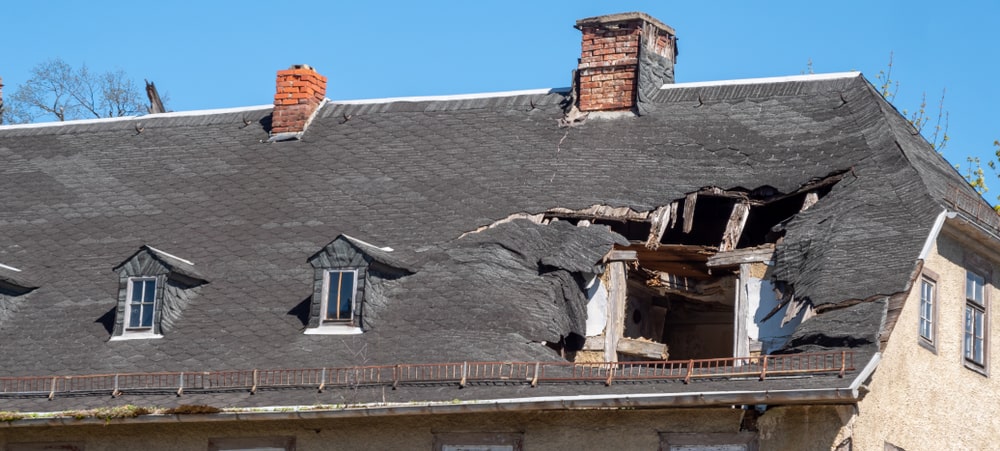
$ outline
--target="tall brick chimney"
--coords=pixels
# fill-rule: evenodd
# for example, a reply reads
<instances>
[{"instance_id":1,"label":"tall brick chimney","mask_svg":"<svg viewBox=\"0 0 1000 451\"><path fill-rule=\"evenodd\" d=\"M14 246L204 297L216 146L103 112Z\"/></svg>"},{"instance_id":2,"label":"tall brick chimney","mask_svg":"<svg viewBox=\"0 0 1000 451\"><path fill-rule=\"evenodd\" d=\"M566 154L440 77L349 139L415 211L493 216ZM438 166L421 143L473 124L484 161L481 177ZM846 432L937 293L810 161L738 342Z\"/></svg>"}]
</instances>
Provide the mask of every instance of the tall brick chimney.
<instances>
[{"instance_id":1,"label":"tall brick chimney","mask_svg":"<svg viewBox=\"0 0 1000 451\"><path fill-rule=\"evenodd\" d=\"M628 110L643 102L664 84L674 82L674 67L677 51L675 30L645 13L631 12L587 18L576 21L576 28L582 31L582 50L577 73L579 109L583 112Z\"/></svg>"},{"instance_id":2,"label":"tall brick chimney","mask_svg":"<svg viewBox=\"0 0 1000 451\"><path fill-rule=\"evenodd\" d=\"M285 70L277 71L276 90L271 125L271 138L282 136L293 137L297 134L301 134L323 101L326 94L327 78L321 75L308 65L294 65Z\"/></svg>"}]
</instances>

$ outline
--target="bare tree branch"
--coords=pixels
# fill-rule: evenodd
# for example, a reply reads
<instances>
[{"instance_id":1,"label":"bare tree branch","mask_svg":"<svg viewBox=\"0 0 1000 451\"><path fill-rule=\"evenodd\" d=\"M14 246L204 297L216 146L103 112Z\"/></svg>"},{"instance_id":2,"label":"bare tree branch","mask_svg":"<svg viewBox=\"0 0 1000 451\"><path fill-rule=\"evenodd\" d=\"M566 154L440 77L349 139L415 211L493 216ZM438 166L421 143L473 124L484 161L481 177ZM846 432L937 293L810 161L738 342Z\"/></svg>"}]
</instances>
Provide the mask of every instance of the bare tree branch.
<instances>
[{"instance_id":1,"label":"bare tree branch","mask_svg":"<svg viewBox=\"0 0 1000 451\"><path fill-rule=\"evenodd\" d=\"M142 100L142 92L137 84L121 70L95 74L85 65L75 69L61 59L56 58L41 63L32 69L30 78L16 90L10 100L18 106L12 109L9 105L5 119L12 121L30 122L40 116L51 115L60 121L90 117L117 117L142 114L148 111Z\"/></svg>"}]
</instances>

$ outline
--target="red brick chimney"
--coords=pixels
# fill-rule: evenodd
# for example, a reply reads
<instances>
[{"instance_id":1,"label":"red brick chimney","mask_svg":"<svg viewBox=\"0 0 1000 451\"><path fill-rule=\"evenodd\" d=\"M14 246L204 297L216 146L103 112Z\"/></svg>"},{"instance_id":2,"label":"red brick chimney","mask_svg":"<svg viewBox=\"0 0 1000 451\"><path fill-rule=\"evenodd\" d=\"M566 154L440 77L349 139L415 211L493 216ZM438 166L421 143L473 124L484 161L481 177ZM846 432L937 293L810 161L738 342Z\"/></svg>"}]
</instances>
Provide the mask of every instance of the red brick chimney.
<instances>
[{"instance_id":1,"label":"red brick chimney","mask_svg":"<svg viewBox=\"0 0 1000 451\"><path fill-rule=\"evenodd\" d=\"M326 94L327 78L318 73L308 65L294 65L285 70L277 71L276 90L271 125L271 137L281 134L297 134L302 133L324 99Z\"/></svg>"},{"instance_id":2,"label":"red brick chimney","mask_svg":"<svg viewBox=\"0 0 1000 451\"><path fill-rule=\"evenodd\" d=\"M652 95L665 83L674 83L673 70L677 52L675 30L645 13L631 12L587 18L577 21L576 28L582 31L582 50L577 73L578 98L580 111L604 111L629 110Z\"/></svg>"}]
</instances>

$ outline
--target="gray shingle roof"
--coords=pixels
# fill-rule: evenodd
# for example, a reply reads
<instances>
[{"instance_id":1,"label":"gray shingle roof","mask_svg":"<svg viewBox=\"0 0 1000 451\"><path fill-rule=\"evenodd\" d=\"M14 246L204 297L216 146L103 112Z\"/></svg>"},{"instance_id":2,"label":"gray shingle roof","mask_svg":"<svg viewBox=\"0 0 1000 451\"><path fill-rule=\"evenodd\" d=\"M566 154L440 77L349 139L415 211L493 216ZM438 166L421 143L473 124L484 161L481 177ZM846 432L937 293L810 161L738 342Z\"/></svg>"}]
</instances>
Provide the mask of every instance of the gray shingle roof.
<instances>
[{"instance_id":1,"label":"gray shingle roof","mask_svg":"<svg viewBox=\"0 0 1000 451\"><path fill-rule=\"evenodd\" d=\"M541 212L554 207L577 209L597 204L651 210L708 186L726 189L770 187L786 193L833 173L850 171L818 204L782 225L786 236L777 248L776 277L819 306L904 291L914 263L948 192L966 189L959 175L901 120L861 76L839 78L664 89L635 116L590 120L573 128L560 128L566 91L469 99L376 103L327 103L299 141L267 143L268 107L195 115L169 115L35 127L0 127L0 182L5 194L0 206L0 261L19 267L40 286L17 300L18 308L0 323L0 376L327 366L461 360L552 360L560 358L540 343L583 327L572 285L584 274L598 271L601 258L620 237L603 230L515 223L458 239L463 234L518 212ZM314 273L305 260L342 233L396 249L390 257L422 266L415 274L385 282L380 325L359 336L303 335ZM162 339L108 342L118 289L112 268L148 242L196 262L200 277L210 281L189 298L183 317ZM877 322L844 314L847 334L870 337ZM802 331L799 346L820 344L817 333Z\"/></svg>"}]
</instances>

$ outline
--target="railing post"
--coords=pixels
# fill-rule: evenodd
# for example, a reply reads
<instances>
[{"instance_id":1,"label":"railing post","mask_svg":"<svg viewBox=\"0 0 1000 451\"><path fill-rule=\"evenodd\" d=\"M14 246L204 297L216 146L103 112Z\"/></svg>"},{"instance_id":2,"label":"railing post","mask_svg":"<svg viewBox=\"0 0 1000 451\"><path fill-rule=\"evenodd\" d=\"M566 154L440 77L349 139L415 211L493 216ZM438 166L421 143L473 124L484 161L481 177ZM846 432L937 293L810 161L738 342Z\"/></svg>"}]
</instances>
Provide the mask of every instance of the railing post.
<instances>
[{"instance_id":1,"label":"railing post","mask_svg":"<svg viewBox=\"0 0 1000 451\"><path fill-rule=\"evenodd\" d=\"M321 369L321 377L320 384L318 388L318 392L322 393L324 389L326 380L326 369L325 367Z\"/></svg>"},{"instance_id":2,"label":"railing post","mask_svg":"<svg viewBox=\"0 0 1000 451\"><path fill-rule=\"evenodd\" d=\"M49 401L50 400L54 399L54 396L56 388L56 382L57 378L53 377L51 382L50 393L48 397Z\"/></svg>"},{"instance_id":3,"label":"railing post","mask_svg":"<svg viewBox=\"0 0 1000 451\"><path fill-rule=\"evenodd\" d=\"M533 387L537 387L539 379L540 363L541 362L536 362L535 364L533 378L532 376L531 382L531 386Z\"/></svg>"},{"instance_id":4,"label":"railing post","mask_svg":"<svg viewBox=\"0 0 1000 451\"><path fill-rule=\"evenodd\" d=\"M257 390L258 380L258 370L254 368L253 373L253 385L250 392L251 394L255 394L256 390Z\"/></svg>"},{"instance_id":5,"label":"railing post","mask_svg":"<svg viewBox=\"0 0 1000 451\"><path fill-rule=\"evenodd\" d=\"M464 388L466 384L467 380L468 364L467 362L463 362L462 369L462 376L459 383L460 388Z\"/></svg>"},{"instance_id":6,"label":"railing post","mask_svg":"<svg viewBox=\"0 0 1000 451\"><path fill-rule=\"evenodd\" d=\"M182 371L179 376L179 388L176 394L179 398L183 393L184 385L184 374Z\"/></svg>"},{"instance_id":7,"label":"railing post","mask_svg":"<svg viewBox=\"0 0 1000 451\"><path fill-rule=\"evenodd\" d=\"M847 352L845 351L841 351L841 366L838 377L842 379L845 375L846 369L846 358Z\"/></svg>"},{"instance_id":8,"label":"railing post","mask_svg":"<svg viewBox=\"0 0 1000 451\"><path fill-rule=\"evenodd\" d=\"M398 385L401 371L400 365L396 364L393 368L393 379L392 390L396 390Z\"/></svg>"},{"instance_id":9,"label":"railing post","mask_svg":"<svg viewBox=\"0 0 1000 451\"><path fill-rule=\"evenodd\" d=\"M692 376L693 375L694 361L693 359L690 359L688 363L687 369L687 373L683 381L685 385L686 384L689 384Z\"/></svg>"},{"instance_id":10,"label":"railing post","mask_svg":"<svg viewBox=\"0 0 1000 451\"><path fill-rule=\"evenodd\" d=\"M116 397L120 396L121 393L119 389L119 375L116 373L114 376L114 387L112 395L112 397Z\"/></svg>"},{"instance_id":11,"label":"railing post","mask_svg":"<svg viewBox=\"0 0 1000 451\"><path fill-rule=\"evenodd\" d=\"M764 381L766 378L769 356L764 355L766 356L763 356L763 360L761 372L759 378L760 381Z\"/></svg>"}]
</instances>

